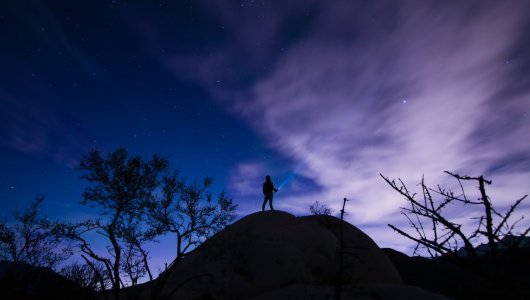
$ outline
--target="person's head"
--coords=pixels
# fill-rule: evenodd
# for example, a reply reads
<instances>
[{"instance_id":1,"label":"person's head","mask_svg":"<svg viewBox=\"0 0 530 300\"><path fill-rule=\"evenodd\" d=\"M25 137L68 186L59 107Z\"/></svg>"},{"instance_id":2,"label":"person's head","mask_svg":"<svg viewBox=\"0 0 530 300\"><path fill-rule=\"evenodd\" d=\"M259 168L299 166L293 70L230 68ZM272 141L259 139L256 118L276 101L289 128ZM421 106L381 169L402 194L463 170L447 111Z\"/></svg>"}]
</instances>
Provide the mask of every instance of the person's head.
<instances>
[{"instance_id":1,"label":"person's head","mask_svg":"<svg viewBox=\"0 0 530 300\"><path fill-rule=\"evenodd\" d=\"M268 174L266 177L266 181L271 181L271 178Z\"/></svg>"}]
</instances>

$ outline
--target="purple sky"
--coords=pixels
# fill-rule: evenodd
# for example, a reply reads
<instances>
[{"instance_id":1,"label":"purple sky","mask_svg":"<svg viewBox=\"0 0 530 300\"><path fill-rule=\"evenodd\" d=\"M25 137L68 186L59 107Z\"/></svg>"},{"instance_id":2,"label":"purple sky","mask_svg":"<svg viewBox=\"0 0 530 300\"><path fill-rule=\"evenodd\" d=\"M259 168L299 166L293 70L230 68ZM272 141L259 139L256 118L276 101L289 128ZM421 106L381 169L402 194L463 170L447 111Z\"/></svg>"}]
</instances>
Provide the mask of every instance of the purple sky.
<instances>
[{"instance_id":1,"label":"purple sky","mask_svg":"<svg viewBox=\"0 0 530 300\"><path fill-rule=\"evenodd\" d=\"M305 193L307 187L294 181L289 195L279 196L278 207L294 213L307 212L307 206L317 200L324 201L338 212L343 196L352 199L348 204L348 221L365 228L380 245L402 248L406 241L392 236L385 223L401 223L402 217L397 213L403 202L379 177L379 172L394 179L400 177L413 188L420 181L422 173L433 188L437 183L455 184L443 170L476 176L483 174L495 182L490 189L494 204L502 208L530 191L530 77L529 2L522 1L375 1L368 4L362 1L333 1L322 4L318 1L291 2L280 7L269 7L260 18L239 15L237 5L204 5L221 18L238 43L216 48L208 59L170 56L165 63L178 77L190 72L219 101L258 132L272 148L292 161L291 170L314 183L318 189ZM248 87L224 86L225 70L238 63L240 51L248 53L250 63L258 64L277 49L284 24L292 17L293 11L314 12L304 36L284 49L264 76ZM241 161L232 171L231 186L237 198L253 198L265 171L284 168L261 160ZM245 3L253 9L260 10L259 1ZM454 217L466 222L468 216L455 212ZM529 204L519 212L529 215ZM466 187L469 193L475 192L475 185ZM242 206L250 212L255 208Z\"/></svg>"},{"instance_id":2,"label":"purple sky","mask_svg":"<svg viewBox=\"0 0 530 300\"><path fill-rule=\"evenodd\" d=\"M79 219L93 213L77 205L84 186L74 168L81 155L93 147L107 151L123 144L134 153L149 155L155 152L167 153L186 176L214 175L219 189L225 188L238 204L240 217L258 210L261 204L261 185L267 173L278 186L290 173L296 175L275 197L275 207L297 215L307 214L309 205L318 200L338 211L344 197L352 200L347 205L347 220L369 234L382 247L390 247L410 253L411 243L390 230L386 223L405 224L398 210L405 203L378 175L402 179L413 189L424 174L428 185L445 184L456 186L443 170L474 176L483 174L494 183L488 190L493 202L501 211L530 190L530 2L525 0L405 1L183 1L176 3L161 1L116 1L76 2L34 1L30 4L13 0L3 3L0 11L1 55L0 102L5 109L1 112L0 153L3 211L29 203L37 193L43 193L51 203L45 208L50 214ZM467 224L473 213L456 210L449 212L454 220ZM530 216L530 205L526 202L518 213ZM466 189L473 195L476 187L471 183Z\"/></svg>"}]
</instances>

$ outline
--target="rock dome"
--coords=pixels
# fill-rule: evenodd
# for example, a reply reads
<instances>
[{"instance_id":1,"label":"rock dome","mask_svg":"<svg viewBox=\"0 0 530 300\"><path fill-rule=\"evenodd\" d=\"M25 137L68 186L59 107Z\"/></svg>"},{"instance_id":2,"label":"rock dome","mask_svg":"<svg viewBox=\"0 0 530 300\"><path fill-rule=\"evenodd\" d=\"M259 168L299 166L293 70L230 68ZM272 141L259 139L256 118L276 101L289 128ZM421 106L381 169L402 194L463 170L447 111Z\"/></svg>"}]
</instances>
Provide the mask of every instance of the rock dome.
<instances>
[{"instance_id":1,"label":"rock dome","mask_svg":"<svg viewBox=\"0 0 530 300\"><path fill-rule=\"evenodd\" d=\"M404 286L397 270L388 258L372 239L357 228L347 222L343 222L344 252L343 275L341 281L339 276L340 246L340 219L329 216L315 216L297 217L285 212L277 211L267 211L252 214L241 219L218 233L203 244L195 251L167 270L167 281L159 285L161 294L172 299L324 299L333 293L342 281L341 288L344 293L343 299L377 299L368 297L379 291L383 294L395 295L415 293L423 299L443 299L419 289ZM359 294L360 289L366 291ZM428 297L422 294L433 295Z\"/></svg>"}]
</instances>

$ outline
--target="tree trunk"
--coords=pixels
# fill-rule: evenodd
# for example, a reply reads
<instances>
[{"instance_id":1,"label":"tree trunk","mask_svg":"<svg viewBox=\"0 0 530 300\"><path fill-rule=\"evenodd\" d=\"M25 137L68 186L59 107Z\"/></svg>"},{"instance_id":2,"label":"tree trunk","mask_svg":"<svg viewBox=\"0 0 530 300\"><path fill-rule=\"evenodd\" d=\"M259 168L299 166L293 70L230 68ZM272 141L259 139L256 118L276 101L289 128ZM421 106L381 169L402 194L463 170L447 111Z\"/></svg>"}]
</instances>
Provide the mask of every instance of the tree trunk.
<instances>
[{"instance_id":1,"label":"tree trunk","mask_svg":"<svg viewBox=\"0 0 530 300\"><path fill-rule=\"evenodd\" d=\"M113 266L113 275L114 273L113 287L114 299L119 300L120 294L120 285L121 281L120 276L120 270L119 270L121 259L121 249L116 237L115 232L115 224L117 223L120 213L118 212L115 216L112 223L108 227L109 238L112 244L115 256L115 260Z\"/></svg>"},{"instance_id":2,"label":"tree trunk","mask_svg":"<svg viewBox=\"0 0 530 300\"><path fill-rule=\"evenodd\" d=\"M482 175L478 178L479 180L479 188L485 209L486 219L486 229L489 247L492 254L494 257L496 254L496 247L493 230L492 211L492 207L485 190L485 180Z\"/></svg>"}]
</instances>

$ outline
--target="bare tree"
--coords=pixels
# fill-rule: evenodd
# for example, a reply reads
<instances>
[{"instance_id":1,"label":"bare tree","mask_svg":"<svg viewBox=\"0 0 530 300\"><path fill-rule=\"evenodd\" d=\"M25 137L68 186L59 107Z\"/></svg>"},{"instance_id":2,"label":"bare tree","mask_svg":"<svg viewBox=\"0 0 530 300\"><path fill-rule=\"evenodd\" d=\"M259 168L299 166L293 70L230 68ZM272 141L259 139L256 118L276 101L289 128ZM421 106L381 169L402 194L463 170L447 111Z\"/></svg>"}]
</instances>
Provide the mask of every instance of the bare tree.
<instances>
[{"instance_id":1,"label":"bare tree","mask_svg":"<svg viewBox=\"0 0 530 300\"><path fill-rule=\"evenodd\" d=\"M98 278L102 289L106 287L105 280L107 275L111 282L115 300L119 299L121 287L126 285L122 276L123 272L128 275L132 283L136 283L139 277L145 272L150 275L149 267L147 258L148 254L143 248L146 242L152 241L156 235L146 222L146 204L153 197L162 177L169 168L168 159L156 154L148 160L138 156L130 156L125 148L119 148L105 156L98 151L92 151L83 157L80 163L80 169L86 172L81 178L87 180L91 185L84 190L82 203L98 209L99 214L103 218L76 223L69 223L57 224L56 231L76 242L87 265L91 267ZM99 253L86 237L89 232L95 232L108 242L106 247L107 253ZM104 265L105 274L103 274L97 264Z\"/></svg>"},{"instance_id":2,"label":"bare tree","mask_svg":"<svg viewBox=\"0 0 530 300\"><path fill-rule=\"evenodd\" d=\"M0 222L0 260L6 260L16 262L25 262L31 265L41 267L47 267L53 269L61 262L65 260L72 255L72 248L62 239L58 236L51 234L51 221L40 213L40 209L44 198L43 196L37 196L30 206L22 212L17 209L13 214L16 223L9 225L6 216Z\"/></svg>"},{"instance_id":3,"label":"bare tree","mask_svg":"<svg viewBox=\"0 0 530 300\"><path fill-rule=\"evenodd\" d=\"M63 267L59 272L59 274L72 281L81 287L87 288L93 291L98 291L105 290L111 287L110 277L106 274L106 270L103 265L98 263L94 264L94 268L98 271L94 273L94 269L89 265L76 262L76 263ZM102 283L99 276L103 276L103 281Z\"/></svg>"},{"instance_id":4,"label":"bare tree","mask_svg":"<svg viewBox=\"0 0 530 300\"><path fill-rule=\"evenodd\" d=\"M95 232L99 235L107 237L104 232L105 227L101 224L99 219L94 220L87 220L80 222L56 222L53 226L55 234L62 236L76 243L78 249L81 253L81 257L85 263L92 271L99 285L96 289L103 291L115 288L115 279L113 269L113 262L112 258L111 247L107 246L106 249L110 257L108 257L104 254L99 254L92 245L87 237L91 232ZM103 294L106 299L108 299L107 294ZM118 282L122 283L118 278Z\"/></svg>"},{"instance_id":5,"label":"bare tree","mask_svg":"<svg viewBox=\"0 0 530 300\"><path fill-rule=\"evenodd\" d=\"M133 286L137 285L139 280L144 277L147 273L147 268L144 267L144 260L142 254L134 246L129 244L124 253L124 259L122 265L122 270L128 277L131 285Z\"/></svg>"},{"instance_id":6,"label":"bare tree","mask_svg":"<svg viewBox=\"0 0 530 300\"><path fill-rule=\"evenodd\" d=\"M152 199L149 206L150 219L153 226L157 228L159 232L174 234L177 240L176 251L176 261L180 260L190 251L230 223L235 219L235 211L237 207L230 198L227 197L224 192L219 193L216 200L214 202L213 195L209 190L214 181L208 176L201 181L195 181L189 184L182 179L178 179L176 174L164 178L163 191L161 199Z\"/></svg>"},{"instance_id":7,"label":"bare tree","mask_svg":"<svg viewBox=\"0 0 530 300\"><path fill-rule=\"evenodd\" d=\"M320 202L318 200L309 206L310 213L313 215L332 215L333 213L333 209L332 209L324 203Z\"/></svg>"},{"instance_id":8,"label":"bare tree","mask_svg":"<svg viewBox=\"0 0 530 300\"><path fill-rule=\"evenodd\" d=\"M156 241L156 237L168 233L175 234L177 241L177 261L213 234L234 220L236 207L224 193L220 193L215 201L208 189L213 181L209 178L188 185L184 180L177 179L176 172L171 170L168 159L156 154L149 159L136 156L130 156L123 147L104 156L97 151L92 151L81 160L80 169L86 172L81 178L87 180L91 185L84 190L82 203L98 209L101 218L74 223L58 223L55 228L57 232L75 241L84 261L94 272L101 288L105 289L110 280L114 299L119 299L121 287L135 285L147 275L149 280L154 279L149 263L149 253L144 245ZM106 251L99 251L91 242L89 233L96 233L107 241Z\"/></svg>"},{"instance_id":9,"label":"bare tree","mask_svg":"<svg viewBox=\"0 0 530 300\"><path fill-rule=\"evenodd\" d=\"M417 243L414 253L416 254L421 247L432 257L441 255L457 259L461 256L458 251L462 249L467 257L473 258L477 256L475 245L478 241L486 241L490 252L494 257L498 247L518 247L522 240L530 232L530 227L515 234L515 227L522 218L511 223L511 218L519 205L528 196L526 195L515 201L505 213L499 213L494 207L486 192L486 185L492 184L491 180L487 180L482 176L477 177L463 176L446 171L445 173L456 179L461 190L457 193L438 185L436 189L430 188L426 185L423 177L420 184L422 192L420 197L410 191L400 179L396 182L382 175L381 176L392 188L405 197L408 207L403 207L401 212L407 219L414 233L407 232L393 225L388 224L393 230ZM459 224L452 221L445 215L444 210L460 204L460 209L469 209L475 206L479 207L483 213L475 218L476 222L474 229L468 232ZM478 181L480 196L477 200L469 199L465 192L463 181ZM516 240L512 239L509 243L502 239L507 236L517 236ZM435 195L441 198L435 200Z\"/></svg>"},{"instance_id":10,"label":"bare tree","mask_svg":"<svg viewBox=\"0 0 530 300\"><path fill-rule=\"evenodd\" d=\"M208 191L214 181L208 176L201 181L195 181L189 184L182 179L178 179L176 174L164 178L161 197L150 202L149 208L150 220L159 233L167 233L175 235L177 241L176 250L176 257L170 266L160 275L155 284L151 286L151 295L153 299L169 299L183 286L192 281L202 277L211 275L203 274L189 278L183 282L171 288L169 293L163 295L162 291L176 266L187 255L196 249L200 244L232 222L236 217L235 213L237 205L233 204L232 199L227 197L224 192L219 193L216 200L213 199L213 194Z\"/></svg>"},{"instance_id":11,"label":"bare tree","mask_svg":"<svg viewBox=\"0 0 530 300\"><path fill-rule=\"evenodd\" d=\"M127 226L123 226L123 230L121 232L126 243L125 257L123 262L122 269L125 274L127 274L132 285L136 285L140 279L147 275L150 281L154 279L149 263L149 252L145 249L144 245L149 242L158 242L155 238L161 234L156 228L148 227L149 220L145 220L145 224L143 224L137 220L132 224L128 224ZM147 218L148 214L144 217Z\"/></svg>"}]
</instances>

